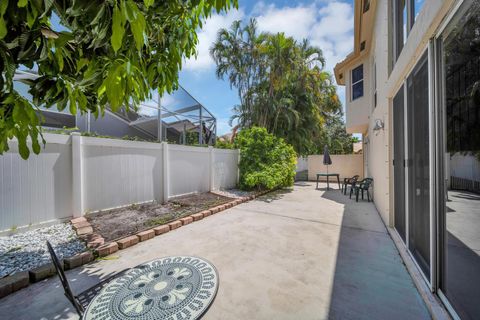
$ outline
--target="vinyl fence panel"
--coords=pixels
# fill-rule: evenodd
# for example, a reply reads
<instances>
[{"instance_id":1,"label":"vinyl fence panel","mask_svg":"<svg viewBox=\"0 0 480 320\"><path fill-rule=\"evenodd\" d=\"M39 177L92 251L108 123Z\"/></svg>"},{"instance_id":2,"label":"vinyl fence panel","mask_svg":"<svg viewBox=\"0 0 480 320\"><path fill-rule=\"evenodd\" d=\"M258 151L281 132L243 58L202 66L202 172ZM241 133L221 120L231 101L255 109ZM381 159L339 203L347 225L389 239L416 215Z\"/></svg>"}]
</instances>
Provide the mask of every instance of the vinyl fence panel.
<instances>
[{"instance_id":1,"label":"vinyl fence panel","mask_svg":"<svg viewBox=\"0 0 480 320\"><path fill-rule=\"evenodd\" d=\"M167 171L169 176L169 191L168 195L171 197L197 192L206 192L210 190L210 152L208 148L174 145L168 145L168 167Z\"/></svg>"},{"instance_id":2,"label":"vinyl fence panel","mask_svg":"<svg viewBox=\"0 0 480 320\"><path fill-rule=\"evenodd\" d=\"M237 184L239 151L158 143L130 141L80 136L77 132L70 135L44 134L48 144L39 155L32 154L28 160L20 159L16 142L11 143L11 150L0 157L0 232L5 232L14 227L25 227L29 225L39 225L63 220L90 212L150 201L164 202L170 198L186 194L233 187Z\"/></svg>"},{"instance_id":3,"label":"vinyl fence panel","mask_svg":"<svg viewBox=\"0 0 480 320\"><path fill-rule=\"evenodd\" d=\"M230 150L214 149L213 156L213 161L212 165L213 169L213 189L215 190L232 188L236 186L238 181L238 172L239 150Z\"/></svg>"},{"instance_id":4,"label":"vinyl fence panel","mask_svg":"<svg viewBox=\"0 0 480 320\"><path fill-rule=\"evenodd\" d=\"M40 157L32 154L27 162L18 155L18 147L16 142L10 142L10 151L0 157L0 230L8 229L43 222L57 221L71 216L72 208L72 182L71 137L63 135L53 135L45 134L44 136L47 142L46 146L41 152Z\"/></svg>"},{"instance_id":5,"label":"vinyl fence panel","mask_svg":"<svg viewBox=\"0 0 480 320\"><path fill-rule=\"evenodd\" d=\"M83 159L83 183L84 201L83 208L87 211L94 211L154 200L162 201L162 154L163 150L162 144L87 137L82 137Z\"/></svg>"}]
</instances>

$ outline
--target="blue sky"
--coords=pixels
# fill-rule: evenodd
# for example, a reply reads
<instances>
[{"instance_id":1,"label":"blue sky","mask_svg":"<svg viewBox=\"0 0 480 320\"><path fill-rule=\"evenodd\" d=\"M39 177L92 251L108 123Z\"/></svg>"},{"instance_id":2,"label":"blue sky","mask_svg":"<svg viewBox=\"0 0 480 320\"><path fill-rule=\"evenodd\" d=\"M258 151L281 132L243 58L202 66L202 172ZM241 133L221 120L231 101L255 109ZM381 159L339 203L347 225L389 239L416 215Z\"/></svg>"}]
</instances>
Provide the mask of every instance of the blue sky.
<instances>
[{"instance_id":1,"label":"blue sky","mask_svg":"<svg viewBox=\"0 0 480 320\"><path fill-rule=\"evenodd\" d=\"M214 14L208 19L198 34L199 40L197 57L185 61L183 68L180 74L180 84L217 117L217 133L221 135L230 132L231 128L228 123L232 114L231 110L239 101L235 88L231 90L228 81L218 80L215 74L215 64L209 54L209 49L214 41L220 28L229 28L233 21L238 20L248 21L252 16L257 19L259 31L282 32L300 41L305 38L309 39L312 45L320 47L323 51L326 62L326 69L333 74L333 69L336 63L344 59L353 49L353 0L337 0L295 1L281 0L267 1L239 0L239 8L230 10L227 14ZM344 87L338 87L338 95L344 106ZM56 30L63 29L55 15L52 20Z\"/></svg>"},{"instance_id":2,"label":"blue sky","mask_svg":"<svg viewBox=\"0 0 480 320\"><path fill-rule=\"evenodd\" d=\"M215 65L209 55L209 48L215 39L217 32L220 28L228 28L234 20L242 20L247 21L252 17L256 17L260 31L283 32L299 40L306 38L310 40L312 45L318 46L323 50L326 61L326 69L333 73L333 67L353 50L353 0L336 0L332 1L324 0L298 2L281 0L267 1L239 0L239 10L230 10L227 14L219 15L214 15L208 20L199 34L198 55L196 59L190 59L186 61L180 75L180 84L217 117L219 135L230 132L228 121L232 114L231 109L239 101L235 89L231 90L228 82L217 79L215 73ZM344 100L344 87L339 87L338 93L343 104Z\"/></svg>"}]
</instances>

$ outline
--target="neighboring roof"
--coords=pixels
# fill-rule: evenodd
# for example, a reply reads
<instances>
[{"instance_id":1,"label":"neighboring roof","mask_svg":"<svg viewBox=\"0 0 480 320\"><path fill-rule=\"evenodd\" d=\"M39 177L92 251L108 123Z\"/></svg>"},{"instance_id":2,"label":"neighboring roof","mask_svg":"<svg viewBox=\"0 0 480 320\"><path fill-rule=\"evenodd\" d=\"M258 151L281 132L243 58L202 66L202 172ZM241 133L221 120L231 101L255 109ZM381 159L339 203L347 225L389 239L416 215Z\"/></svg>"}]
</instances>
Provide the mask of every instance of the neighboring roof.
<instances>
[{"instance_id":1,"label":"neighboring roof","mask_svg":"<svg viewBox=\"0 0 480 320\"><path fill-rule=\"evenodd\" d=\"M355 0L354 5L354 51L347 55L348 56L334 67L335 78L338 85L345 85L345 78L343 74L346 67L356 62L361 57L368 53L371 46L372 37L376 5L376 0ZM368 10L364 10L367 6ZM364 44L362 49L362 43Z\"/></svg>"},{"instance_id":2,"label":"neighboring roof","mask_svg":"<svg viewBox=\"0 0 480 320\"><path fill-rule=\"evenodd\" d=\"M183 131L183 129L190 130L197 127L201 123L210 130L216 127L216 119L214 115L185 89L179 85L178 89L170 93L165 93L160 97L157 91L152 90L151 94L151 98L139 104L136 109L131 108L127 112L125 108L121 108L115 112L107 108L107 112L111 113L122 119L130 125L147 131L153 134L157 132L158 124L158 110L160 110L162 119L162 124L168 128L172 128L178 131ZM18 81L19 87L22 79L34 79L39 76L33 71L16 70L14 80ZM28 95L27 89L21 94Z\"/></svg>"}]
</instances>

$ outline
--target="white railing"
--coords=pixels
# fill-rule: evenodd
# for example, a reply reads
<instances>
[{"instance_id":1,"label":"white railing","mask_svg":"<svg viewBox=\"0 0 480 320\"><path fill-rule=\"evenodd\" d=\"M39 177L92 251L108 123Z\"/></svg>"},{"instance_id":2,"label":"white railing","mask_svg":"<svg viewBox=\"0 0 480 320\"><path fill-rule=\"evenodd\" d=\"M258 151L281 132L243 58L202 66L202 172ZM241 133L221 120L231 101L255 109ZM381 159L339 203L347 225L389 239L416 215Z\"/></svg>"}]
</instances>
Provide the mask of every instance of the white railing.
<instances>
[{"instance_id":1,"label":"white railing","mask_svg":"<svg viewBox=\"0 0 480 320\"><path fill-rule=\"evenodd\" d=\"M180 195L234 187L238 179L238 169L239 151L177 145L88 137L74 133L70 136L53 134L43 134L48 143L39 155L32 154L28 160L21 160L16 142L10 143L10 151L0 157L0 231L4 231L17 227L50 223L82 215L89 212L155 200L161 202Z\"/></svg>"}]
</instances>

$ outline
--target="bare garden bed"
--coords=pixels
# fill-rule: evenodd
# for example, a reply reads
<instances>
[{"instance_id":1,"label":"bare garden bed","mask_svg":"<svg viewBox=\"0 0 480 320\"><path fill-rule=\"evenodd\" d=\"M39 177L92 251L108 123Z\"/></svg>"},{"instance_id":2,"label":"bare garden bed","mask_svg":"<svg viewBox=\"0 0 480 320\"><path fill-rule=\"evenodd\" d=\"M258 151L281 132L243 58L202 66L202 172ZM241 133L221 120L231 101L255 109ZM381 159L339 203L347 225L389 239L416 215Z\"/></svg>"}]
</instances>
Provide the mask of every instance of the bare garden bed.
<instances>
[{"instance_id":1,"label":"bare garden bed","mask_svg":"<svg viewBox=\"0 0 480 320\"><path fill-rule=\"evenodd\" d=\"M85 216L94 229L94 232L99 234L107 241L113 241L169 222L231 201L232 198L212 193L200 193L178 197L163 204L156 203L136 204L126 207L115 209L102 211Z\"/></svg>"}]
</instances>

